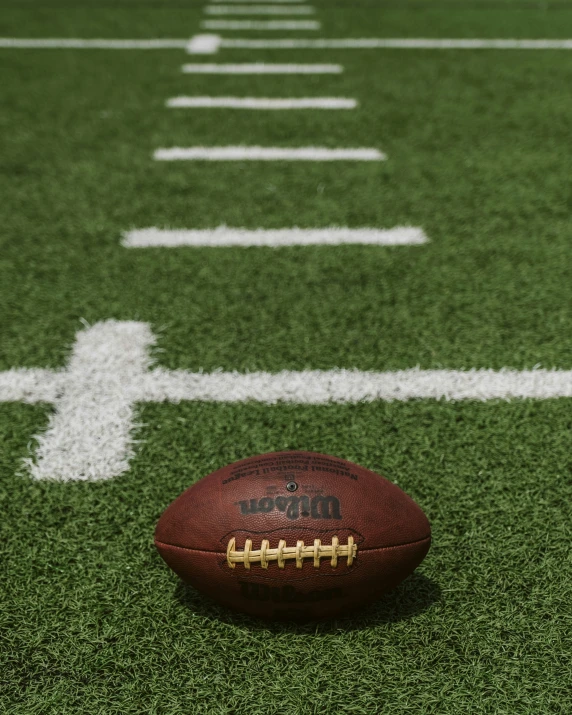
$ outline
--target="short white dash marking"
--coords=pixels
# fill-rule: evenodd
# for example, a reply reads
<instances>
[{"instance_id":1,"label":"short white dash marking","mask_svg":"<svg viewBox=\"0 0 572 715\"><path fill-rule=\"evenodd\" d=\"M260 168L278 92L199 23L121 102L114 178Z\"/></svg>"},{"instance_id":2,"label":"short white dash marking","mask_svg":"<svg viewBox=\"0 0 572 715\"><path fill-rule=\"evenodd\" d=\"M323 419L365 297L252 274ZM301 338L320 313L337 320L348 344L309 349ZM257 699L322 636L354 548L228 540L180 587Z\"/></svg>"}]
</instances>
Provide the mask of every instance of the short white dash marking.
<instances>
[{"instance_id":1,"label":"short white dash marking","mask_svg":"<svg viewBox=\"0 0 572 715\"><path fill-rule=\"evenodd\" d=\"M206 6L203 10L205 14L216 16L243 15L285 16L291 16L312 15L315 11L314 7L302 5L281 6L273 5L214 5L210 6Z\"/></svg>"},{"instance_id":2,"label":"short white dash marking","mask_svg":"<svg viewBox=\"0 0 572 715\"><path fill-rule=\"evenodd\" d=\"M345 369L241 373L233 372L192 373L182 370L152 369L149 351L154 339L148 324L109 320L78 333L67 370L10 370L0 374L0 401L51 402L55 409L46 431L36 436L38 445L34 457L24 460L33 478L65 481L109 479L126 471L134 451L135 405L139 402L179 402L183 400L225 402L292 403L318 405L420 399L470 400L572 398L572 370L432 370L410 369L388 372L365 372Z\"/></svg>"},{"instance_id":3,"label":"short white dash marking","mask_svg":"<svg viewBox=\"0 0 572 715\"><path fill-rule=\"evenodd\" d=\"M255 31L272 31L287 30L296 31L305 30L312 31L319 30L321 25L319 21L295 20L279 20L261 21L239 20L205 20L201 22L201 27L208 30Z\"/></svg>"},{"instance_id":4,"label":"short white dash marking","mask_svg":"<svg viewBox=\"0 0 572 715\"><path fill-rule=\"evenodd\" d=\"M235 146L208 147L197 146L187 147L159 148L154 153L154 159L161 161L182 161L186 160L213 161L382 161L387 158L385 154L373 148L335 149L320 147L287 148L283 147Z\"/></svg>"},{"instance_id":5,"label":"short white dash marking","mask_svg":"<svg viewBox=\"0 0 572 715\"><path fill-rule=\"evenodd\" d=\"M298 228L280 229L257 229L253 230L220 226L213 230L195 230L150 228L134 230L125 233L122 242L123 247L133 248L162 247L166 248L183 247L273 247L322 245L329 246L346 244L388 246L421 245L429 242L422 228L408 226L385 229L364 228L354 229L336 226L319 229L302 229Z\"/></svg>"},{"instance_id":6,"label":"short white dash marking","mask_svg":"<svg viewBox=\"0 0 572 715\"><path fill-rule=\"evenodd\" d=\"M335 64L283 64L261 63L217 64L211 64L204 63L200 64L186 64L182 66L182 72L189 74L235 74L239 75L266 74L339 74L343 72L343 66Z\"/></svg>"},{"instance_id":7,"label":"short white dash marking","mask_svg":"<svg viewBox=\"0 0 572 715\"><path fill-rule=\"evenodd\" d=\"M166 106L170 108L224 108L258 110L285 110L308 109L322 109L326 110L353 109L357 106L356 99L321 97L298 98L294 99L286 98L224 97L200 96L181 96L167 100Z\"/></svg>"}]
</instances>

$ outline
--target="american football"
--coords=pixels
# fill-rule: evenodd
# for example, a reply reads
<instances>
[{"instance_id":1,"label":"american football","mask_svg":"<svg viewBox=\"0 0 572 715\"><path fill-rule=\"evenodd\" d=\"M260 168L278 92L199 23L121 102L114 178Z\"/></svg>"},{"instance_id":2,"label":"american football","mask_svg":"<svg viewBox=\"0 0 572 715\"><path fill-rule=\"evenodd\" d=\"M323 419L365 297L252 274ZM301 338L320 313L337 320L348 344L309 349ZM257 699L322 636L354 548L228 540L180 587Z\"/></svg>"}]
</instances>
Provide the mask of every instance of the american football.
<instances>
[{"instance_id":1,"label":"american football","mask_svg":"<svg viewBox=\"0 0 572 715\"><path fill-rule=\"evenodd\" d=\"M375 600L411 574L427 554L431 539L430 524L420 507L398 487L384 477L343 459L306 451L270 453L251 457L216 470L185 491L164 512L157 525L154 542L163 559L186 582L229 609L272 620L317 620L345 615Z\"/></svg>"}]
</instances>

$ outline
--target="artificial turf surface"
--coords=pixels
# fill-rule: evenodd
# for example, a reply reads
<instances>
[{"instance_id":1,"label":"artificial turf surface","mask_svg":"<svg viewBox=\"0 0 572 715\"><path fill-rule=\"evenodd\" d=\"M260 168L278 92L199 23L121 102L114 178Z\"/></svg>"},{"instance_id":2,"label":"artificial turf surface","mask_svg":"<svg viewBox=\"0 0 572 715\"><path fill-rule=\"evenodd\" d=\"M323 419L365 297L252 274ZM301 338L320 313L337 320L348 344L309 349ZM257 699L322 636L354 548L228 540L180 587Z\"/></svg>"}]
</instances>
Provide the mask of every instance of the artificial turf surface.
<instances>
[{"instance_id":1,"label":"artificial turf surface","mask_svg":"<svg viewBox=\"0 0 572 715\"><path fill-rule=\"evenodd\" d=\"M570 153L572 53L509 51L224 51L207 61L340 62L346 72L329 77L185 77L178 69L190 57L179 51L0 50L2 162L0 184L0 367L63 367L81 323L111 319L148 321L158 338L157 363L173 369L224 370L463 368L572 368L570 333L572 307ZM50 406L0 403L0 635L0 712L21 714L122 713L261 715L407 713L569 713L572 709L570 576L571 413L569 400L473 403L421 401L317 407L213 404L147 405L139 409L138 450L128 473L106 483L32 483L21 464L48 418ZM370 610L326 625L269 626L225 612L179 584L151 546L154 526L165 506L190 484L219 466L255 453L296 448L335 454L386 474L419 502L433 525L434 545L417 573ZM572 11L567 5L510 3L315 3L325 36L572 37ZM149 226L211 229L222 223L245 227L421 225L432 242L420 247L127 250L119 246L122 231ZM28 37L183 37L197 32L202 5L133 2L103 5L27 3L2 5L0 35ZM237 143L286 146L373 146L389 154L383 164L156 163L150 158L157 147ZM355 97L361 106L353 112L243 112L166 110L165 99L180 94Z\"/></svg>"}]
</instances>

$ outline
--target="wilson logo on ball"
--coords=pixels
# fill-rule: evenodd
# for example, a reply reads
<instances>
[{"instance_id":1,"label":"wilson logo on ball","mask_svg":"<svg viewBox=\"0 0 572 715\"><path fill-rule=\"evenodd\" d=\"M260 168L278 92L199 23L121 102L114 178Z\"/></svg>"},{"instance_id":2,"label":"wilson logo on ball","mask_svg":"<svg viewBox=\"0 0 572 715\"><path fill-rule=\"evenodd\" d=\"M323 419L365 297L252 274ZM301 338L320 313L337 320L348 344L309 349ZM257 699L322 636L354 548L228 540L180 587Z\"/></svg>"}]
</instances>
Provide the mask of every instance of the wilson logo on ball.
<instances>
[{"instance_id":1,"label":"wilson logo on ball","mask_svg":"<svg viewBox=\"0 0 572 715\"><path fill-rule=\"evenodd\" d=\"M236 502L242 515L251 515L270 512L274 510L284 512L287 518L293 520L303 517L309 517L315 519L342 519L339 498L332 496L324 496L318 495L311 497L305 496L278 496L274 498L266 497Z\"/></svg>"}]
</instances>

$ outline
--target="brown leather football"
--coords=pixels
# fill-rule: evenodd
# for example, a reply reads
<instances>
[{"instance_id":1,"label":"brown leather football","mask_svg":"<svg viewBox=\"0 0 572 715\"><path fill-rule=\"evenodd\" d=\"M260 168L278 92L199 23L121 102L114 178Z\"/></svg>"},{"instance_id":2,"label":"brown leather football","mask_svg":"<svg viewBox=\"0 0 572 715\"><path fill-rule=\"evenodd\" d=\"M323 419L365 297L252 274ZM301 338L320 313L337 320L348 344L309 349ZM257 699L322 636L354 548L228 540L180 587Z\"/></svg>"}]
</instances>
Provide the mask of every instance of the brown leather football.
<instances>
[{"instance_id":1,"label":"brown leather football","mask_svg":"<svg viewBox=\"0 0 572 715\"><path fill-rule=\"evenodd\" d=\"M186 582L228 608L262 618L303 620L328 618L351 613L391 589L413 572L427 554L431 538L429 521L417 504L398 487L380 475L343 459L312 452L292 451L259 455L232 464L213 472L185 491L164 512L156 526L155 543L165 562Z\"/></svg>"}]
</instances>

